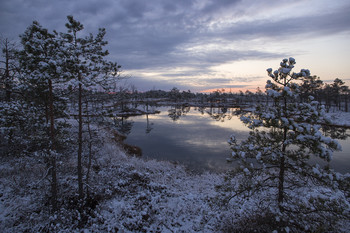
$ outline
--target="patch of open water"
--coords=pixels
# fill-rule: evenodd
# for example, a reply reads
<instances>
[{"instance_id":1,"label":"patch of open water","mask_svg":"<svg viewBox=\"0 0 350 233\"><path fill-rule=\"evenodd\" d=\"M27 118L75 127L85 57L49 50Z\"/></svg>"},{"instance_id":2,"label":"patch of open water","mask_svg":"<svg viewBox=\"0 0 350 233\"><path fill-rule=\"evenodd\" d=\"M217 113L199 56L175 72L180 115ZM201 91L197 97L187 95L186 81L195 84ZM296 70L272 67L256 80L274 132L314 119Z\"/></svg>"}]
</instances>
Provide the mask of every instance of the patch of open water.
<instances>
[{"instance_id":1,"label":"patch of open water","mask_svg":"<svg viewBox=\"0 0 350 233\"><path fill-rule=\"evenodd\" d=\"M239 141L247 138L250 130L240 121L239 117L233 114L235 109L229 108L170 107L157 107L161 114L136 116L127 118L123 123L129 123L132 127L126 139L126 143L138 146L142 149L143 157L161 160L165 160L183 164L189 169L195 171L200 172L208 170L218 172L226 171L234 166L236 163L227 163L225 159L230 157L231 151L227 142L230 136L234 134ZM338 140L342 146L343 151L334 153L331 165L335 170L344 173L350 172L350 138L342 140ZM348 129L346 133L350 133Z\"/></svg>"}]
</instances>

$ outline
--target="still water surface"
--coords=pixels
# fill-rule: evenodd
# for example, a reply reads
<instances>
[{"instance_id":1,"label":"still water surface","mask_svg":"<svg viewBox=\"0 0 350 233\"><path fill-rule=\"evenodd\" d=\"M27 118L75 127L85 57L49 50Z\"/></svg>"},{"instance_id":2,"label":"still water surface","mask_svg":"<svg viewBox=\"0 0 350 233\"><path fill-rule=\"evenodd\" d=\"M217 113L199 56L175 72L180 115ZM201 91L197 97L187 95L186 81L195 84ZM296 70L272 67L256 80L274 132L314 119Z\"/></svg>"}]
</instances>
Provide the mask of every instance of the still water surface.
<instances>
[{"instance_id":1,"label":"still water surface","mask_svg":"<svg viewBox=\"0 0 350 233\"><path fill-rule=\"evenodd\" d=\"M227 164L226 158L229 158L231 153L227 141L233 133L239 141L248 137L249 129L238 119L240 118L232 113L236 109L214 108L209 108L187 107L183 108L167 107L157 107L161 114L130 117L125 121L132 127L127 136L126 143L139 146L142 149L143 157L148 158L171 161L183 164L189 169L197 172L210 171L220 172L226 171L236 165L233 163ZM350 172L350 139L340 140L339 141L344 151L334 153L331 165L338 171L343 173ZM344 133L350 134L350 129Z\"/></svg>"}]
</instances>

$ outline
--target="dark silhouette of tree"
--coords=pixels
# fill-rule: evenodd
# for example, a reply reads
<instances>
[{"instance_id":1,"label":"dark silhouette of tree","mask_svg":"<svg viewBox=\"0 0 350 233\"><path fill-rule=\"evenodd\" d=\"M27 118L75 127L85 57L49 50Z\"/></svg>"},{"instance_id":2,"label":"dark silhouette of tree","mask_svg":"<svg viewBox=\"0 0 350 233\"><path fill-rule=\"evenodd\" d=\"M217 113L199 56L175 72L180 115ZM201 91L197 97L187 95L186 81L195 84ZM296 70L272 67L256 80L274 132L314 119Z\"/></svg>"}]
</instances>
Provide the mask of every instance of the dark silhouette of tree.
<instances>
[{"instance_id":1,"label":"dark silhouette of tree","mask_svg":"<svg viewBox=\"0 0 350 233\"><path fill-rule=\"evenodd\" d=\"M348 94L349 92L349 87L347 86L345 86L345 82L338 78L336 78L333 83L332 85L331 83L333 101L338 109L339 110L341 110L342 97ZM345 98L346 102L347 102L347 98ZM347 107L347 103L346 104Z\"/></svg>"},{"instance_id":2,"label":"dark silhouette of tree","mask_svg":"<svg viewBox=\"0 0 350 233\"><path fill-rule=\"evenodd\" d=\"M170 101L171 100L176 102L179 101L181 98L181 94L179 89L175 87L173 88L172 88L169 94Z\"/></svg>"},{"instance_id":3,"label":"dark silhouette of tree","mask_svg":"<svg viewBox=\"0 0 350 233\"><path fill-rule=\"evenodd\" d=\"M19 72L18 61L16 54L17 50L16 47L17 47L16 43L11 41L7 38L0 38L0 46L1 50L2 58L0 61L0 73L1 77L0 86L5 89L5 97L6 101L10 101L11 99L11 94L15 85L16 80L16 76Z\"/></svg>"},{"instance_id":4,"label":"dark silhouette of tree","mask_svg":"<svg viewBox=\"0 0 350 233\"><path fill-rule=\"evenodd\" d=\"M309 75L311 76L303 77L301 78L302 82L300 90L301 93L300 94L301 101L303 102L307 101L308 97L308 96L312 95L317 101L320 101L319 93L322 88L323 84L323 82L324 81L320 80L320 77L313 75L314 76Z\"/></svg>"}]
</instances>

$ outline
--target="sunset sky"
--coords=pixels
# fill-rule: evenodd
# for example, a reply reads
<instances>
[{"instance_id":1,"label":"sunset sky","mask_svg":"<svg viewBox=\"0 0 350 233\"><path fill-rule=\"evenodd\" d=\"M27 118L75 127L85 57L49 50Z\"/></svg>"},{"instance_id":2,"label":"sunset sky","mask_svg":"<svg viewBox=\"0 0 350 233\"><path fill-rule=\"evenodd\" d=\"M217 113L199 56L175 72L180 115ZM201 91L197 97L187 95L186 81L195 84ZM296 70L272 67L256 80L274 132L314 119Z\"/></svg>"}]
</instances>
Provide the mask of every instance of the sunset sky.
<instances>
[{"instance_id":1,"label":"sunset sky","mask_svg":"<svg viewBox=\"0 0 350 233\"><path fill-rule=\"evenodd\" d=\"M85 33L96 33L99 27L104 27L107 31L106 39L109 43L107 47L110 52L109 59L118 62L122 67L123 75L131 78L120 82L120 86L134 84L138 90L160 89L169 90L174 87L195 92L211 89L224 88L234 91L249 89L255 91L258 86L263 90L267 79L266 68L277 69L282 58L294 57L297 63L295 69L308 68L312 75L316 75L326 82L331 82L337 77L350 84L350 0L296 0L292 1L276 0L265 1L249 0L110 0L1 0L0 17L0 35L18 41L18 36L35 20L50 30L65 31L66 15L72 15L85 26Z\"/></svg>"}]
</instances>

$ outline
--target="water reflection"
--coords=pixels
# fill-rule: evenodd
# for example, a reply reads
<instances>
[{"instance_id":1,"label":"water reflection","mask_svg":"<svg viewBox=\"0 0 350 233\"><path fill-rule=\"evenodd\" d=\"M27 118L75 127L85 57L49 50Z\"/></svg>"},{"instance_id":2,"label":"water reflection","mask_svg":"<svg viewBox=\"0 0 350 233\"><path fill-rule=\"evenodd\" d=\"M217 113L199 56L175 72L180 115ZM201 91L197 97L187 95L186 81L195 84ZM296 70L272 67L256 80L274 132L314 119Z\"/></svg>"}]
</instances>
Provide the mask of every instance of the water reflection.
<instances>
[{"instance_id":1,"label":"water reflection","mask_svg":"<svg viewBox=\"0 0 350 233\"><path fill-rule=\"evenodd\" d=\"M173 121L177 121L180 117L185 115L189 112L191 108L188 106L183 106L179 105L181 106L174 106L170 109L168 111L168 115Z\"/></svg>"},{"instance_id":2,"label":"water reflection","mask_svg":"<svg viewBox=\"0 0 350 233\"><path fill-rule=\"evenodd\" d=\"M126 136L130 134L132 130L134 124L133 117L126 116L122 116L120 117L114 117L113 120L114 127L121 133ZM146 134L150 133L153 129L153 127L154 123L150 121L149 116L151 114L145 114L146 118L146 123L145 132ZM132 119L129 119L130 118Z\"/></svg>"},{"instance_id":3,"label":"water reflection","mask_svg":"<svg viewBox=\"0 0 350 233\"><path fill-rule=\"evenodd\" d=\"M205 112L211 117L211 118L217 121L225 122L223 121L227 120L231 120L234 113L234 112L230 111L233 109L231 108L229 109L224 107L222 108L211 108Z\"/></svg>"},{"instance_id":4,"label":"water reflection","mask_svg":"<svg viewBox=\"0 0 350 233\"><path fill-rule=\"evenodd\" d=\"M228 108L224 107L220 108L214 107L209 108L201 107L194 107L193 109L196 111L200 112L202 115L207 114L214 120L223 122L226 120L231 120L233 115L237 115L235 113L236 111L231 110L234 108ZM174 121L178 120L178 119L183 116L187 116L185 115L190 112L191 108L192 107L186 106L172 106L168 111L168 116Z\"/></svg>"},{"instance_id":5,"label":"water reflection","mask_svg":"<svg viewBox=\"0 0 350 233\"><path fill-rule=\"evenodd\" d=\"M167 160L184 164L191 170L200 171L225 171L233 167L234 165L226 163L226 158L230 157L231 152L227 142L231 134L235 134L238 140L246 139L250 131L239 119L234 108L210 108L178 106L156 108L162 112L156 115L149 115L137 116L122 120L120 125L126 124L128 126L121 127L128 129L129 134L126 140L127 143L141 147L145 157L161 160ZM334 153L333 160L331 164L335 169L341 172L349 172L350 168L349 152L350 148L349 140L350 130L324 127L324 133L328 136L337 137L342 146L343 151Z\"/></svg>"},{"instance_id":6,"label":"water reflection","mask_svg":"<svg viewBox=\"0 0 350 233\"><path fill-rule=\"evenodd\" d=\"M322 130L326 136L330 137L334 139L346 140L350 135L350 131L345 128L330 126L328 126L324 125L323 127L322 125Z\"/></svg>"},{"instance_id":7,"label":"water reflection","mask_svg":"<svg viewBox=\"0 0 350 233\"><path fill-rule=\"evenodd\" d=\"M133 121L129 121L128 118L130 117L121 116L123 117L115 117L113 118L114 126L120 132L125 135L129 135L132 129L133 125Z\"/></svg>"},{"instance_id":8,"label":"water reflection","mask_svg":"<svg viewBox=\"0 0 350 233\"><path fill-rule=\"evenodd\" d=\"M146 134L150 133L152 131L153 127L153 124L155 123L150 122L149 119L149 114L146 114L146 131L145 129Z\"/></svg>"}]
</instances>

